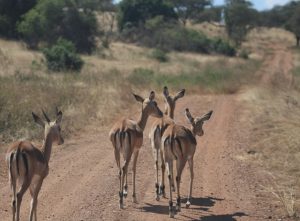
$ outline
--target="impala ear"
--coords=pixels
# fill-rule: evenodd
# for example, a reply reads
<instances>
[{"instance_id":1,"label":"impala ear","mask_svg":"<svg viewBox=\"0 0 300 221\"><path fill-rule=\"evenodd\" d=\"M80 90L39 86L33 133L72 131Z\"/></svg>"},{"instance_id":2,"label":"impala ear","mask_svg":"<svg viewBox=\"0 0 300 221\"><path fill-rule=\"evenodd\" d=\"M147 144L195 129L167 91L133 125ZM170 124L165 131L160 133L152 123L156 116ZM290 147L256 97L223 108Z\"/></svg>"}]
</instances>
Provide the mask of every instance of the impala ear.
<instances>
[{"instance_id":1,"label":"impala ear","mask_svg":"<svg viewBox=\"0 0 300 221\"><path fill-rule=\"evenodd\" d=\"M140 96L133 93L133 95L137 101L143 103L144 102L144 98L143 98Z\"/></svg>"},{"instance_id":2,"label":"impala ear","mask_svg":"<svg viewBox=\"0 0 300 221\"><path fill-rule=\"evenodd\" d=\"M186 117L191 124L194 124L194 119L189 111L188 107L187 109L186 107L185 113Z\"/></svg>"},{"instance_id":3,"label":"impala ear","mask_svg":"<svg viewBox=\"0 0 300 221\"><path fill-rule=\"evenodd\" d=\"M182 98L185 94L185 89L183 89L177 93L174 98L175 101L180 98Z\"/></svg>"},{"instance_id":4,"label":"impala ear","mask_svg":"<svg viewBox=\"0 0 300 221\"><path fill-rule=\"evenodd\" d=\"M57 115L56 124L60 124L62 120L62 112L60 111L55 115Z\"/></svg>"},{"instance_id":5,"label":"impala ear","mask_svg":"<svg viewBox=\"0 0 300 221\"><path fill-rule=\"evenodd\" d=\"M45 126L45 122L38 116L33 112L32 111L32 115L35 122L44 128Z\"/></svg>"},{"instance_id":6,"label":"impala ear","mask_svg":"<svg viewBox=\"0 0 300 221\"><path fill-rule=\"evenodd\" d=\"M50 123L50 119L49 118L43 109L42 108L42 112L47 122Z\"/></svg>"},{"instance_id":7,"label":"impala ear","mask_svg":"<svg viewBox=\"0 0 300 221\"><path fill-rule=\"evenodd\" d=\"M206 114L201 117L202 122L203 121L205 121L209 120L213 112L212 110L210 111Z\"/></svg>"},{"instance_id":8,"label":"impala ear","mask_svg":"<svg viewBox=\"0 0 300 221\"><path fill-rule=\"evenodd\" d=\"M153 91L151 91L149 96L149 100L154 100L155 96L155 92Z\"/></svg>"},{"instance_id":9,"label":"impala ear","mask_svg":"<svg viewBox=\"0 0 300 221\"><path fill-rule=\"evenodd\" d=\"M167 87L165 86L163 89L163 94L165 97L166 98L169 96L169 92Z\"/></svg>"}]
</instances>

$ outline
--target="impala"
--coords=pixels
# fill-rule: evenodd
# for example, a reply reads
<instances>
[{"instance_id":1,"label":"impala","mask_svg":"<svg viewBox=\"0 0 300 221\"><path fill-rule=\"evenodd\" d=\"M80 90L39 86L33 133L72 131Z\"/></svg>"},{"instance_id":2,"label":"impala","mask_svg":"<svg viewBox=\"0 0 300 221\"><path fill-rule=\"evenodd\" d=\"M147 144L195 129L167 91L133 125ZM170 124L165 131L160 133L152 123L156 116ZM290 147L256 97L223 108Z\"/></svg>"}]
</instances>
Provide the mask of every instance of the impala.
<instances>
[{"instance_id":1,"label":"impala","mask_svg":"<svg viewBox=\"0 0 300 221\"><path fill-rule=\"evenodd\" d=\"M149 116L161 118L163 114L159 108L154 100L156 94L152 91L150 94L149 98L144 99L138 95L133 94L136 100L142 104L141 114L137 122L133 121L134 120L124 118L114 124L109 134L110 139L114 148L115 159L119 170L119 178L120 184L119 195L120 199L119 201L119 205L121 209L124 207L123 202L123 197L127 197L127 171L128 167L132 154L134 155L132 170L133 171L133 175L132 179L133 183L133 191L132 195L134 204L136 202L135 183L136 169L136 165L139 151L143 143L143 133ZM122 166L120 160L120 154L122 154L124 161Z\"/></svg>"},{"instance_id":2,"label":"impala","mask_svg":"<svg viewBox=\"0 0 300 221\"><path fill-rule=\"evenodd\" d=\"M176 179L177 199L176 208L179 212L181 208L180 187L181 175L187 160L190 168L190 183L186 206L187 208L191 205L190 201L192 194L192 188L194 176L193 167L193 159L196 148L197 143L196 139L196 135L203 136L203 122L209 120L213 112L211 111L201 117L193 118L191 114L187 108L185 114L188 120L191 125L191 129L175 124L171 124L165 131L162 137L162 144L163 158L165 162L167 170L170 188L169 209L169 213L170 217L174 217L175 212L173 207L172 196L172 191L171 186L173 177L173 161L176 160Z\"/></svg>"},{"instance_id":3,"label":"impala","mask_svg":"<svg viewBox=\"0 0 300 221\"><path fill-rule=\"evenodd\" d=\"M44 141L41 150L28 141L22 141L16 142L7 150L6 159L9 170L9 178L11 187L13 194L12 205L13 221L19 221L20 213L20 208L23 196L26 191L29 188L32 199L31 203L29 220L32 221L33 215L37 221L37 205L38 195L42 185L44 178L48 175L49 169L48 165L50 157L53 142L57 142L58 145L63 144L64 141L61 135L61 128L60 126L62 118L62 112L56 109L56 120L51 122L50 120L44 111L43 112L46 121L44 121L32 111L32 115L35 122L44 128ZM20 187L16 192L17 180L20 185Z\"/></svg>"},{"instance_id":4,"label":"impala","mask_svg":"<svg viewBox=\"0 0 300 221\"><path fill-rule=\"evenodd\" d=\"M172 123L173 123L175 106L178 99L183 97L185 93L185 89L180 90L177 94L173 97L170 95L167 87L164 87L163 92L165 104L165 113L164 117L160 119L156 119L153 124L150 131L149 137L151 141L151 144L155 161L156 177L156 181L155 185L156 189L156 200L159 200L159 196L161 195L165 196L165 186L164 182L165 168L164 159L163 161L161 146L161 138L164 132L168 126ZM162 174L161 183L159 187L159 174L158 176L159 170L158 164L159 154L161 158L161 166ZM172 179L172 187L174 190L174 183Z\"/></svg>"}]
</instances>

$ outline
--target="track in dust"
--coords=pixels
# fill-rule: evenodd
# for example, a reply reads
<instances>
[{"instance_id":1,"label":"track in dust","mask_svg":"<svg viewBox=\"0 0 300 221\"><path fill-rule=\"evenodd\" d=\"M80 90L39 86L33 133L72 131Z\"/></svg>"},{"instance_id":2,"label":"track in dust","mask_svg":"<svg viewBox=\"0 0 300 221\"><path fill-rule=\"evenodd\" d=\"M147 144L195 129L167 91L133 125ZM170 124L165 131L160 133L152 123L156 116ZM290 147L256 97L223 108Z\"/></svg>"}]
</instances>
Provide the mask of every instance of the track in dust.
<instances>
[{"instance_id":1,"label":"track in dust","mask_svg":"<svg viewBox=\"0 0 300 221\"><path fill-rule=\"evenodd\" d=\"M145 132L145 140L139 156L137 168L137 192L138 204L132 204L131 199L131 179L129 179L129 196L125 201L126 207L123 211L118 209L118 171L114 159L112 146L108 139L109 128L101 128L99 132L91 134L87 133L72 138L61 147L55 147L50 161L50 172L45 181L39 196L38 213L39 220L77 220L168 220L168 199L155 200L154 175L154 166L147 129ZM177 220L186 220L221 221L248 220L264 220L272 217L272 207L268 205L267 199L259 198L259 184L263 179L253 166L244 163L238 160L237 156L245 151L245 147L243 143L249 132L241 127L239 122L243 108L239 102L238 95L216 95L196 96L188 95L178 102L175 119L179 123L187 125L182 111L188 106L193 115L201 115L211 109L214 110L213 116L205 125L205 135L198 139L198 144L195 156L195 176L192 205L190 209L182 208L181 212L175 216ZM276 60L271 56L267 59L259 73L262 74L262 82L266 83L271 79L270 75L274 74L280 67L282 73L286 73L291 63L291 55L287 56L285 50L280 50L275 54ZM2 154L1 158L0 181L0 216L2 221L11 220L10 193ZM185 168L182 180L182 198L186 197L189 178L189 171ZM27 220L29 208L29 194L26 194L22 207L22 220ZM284 65L280 65L283 61Z\"/></svg>"}]
</instances>

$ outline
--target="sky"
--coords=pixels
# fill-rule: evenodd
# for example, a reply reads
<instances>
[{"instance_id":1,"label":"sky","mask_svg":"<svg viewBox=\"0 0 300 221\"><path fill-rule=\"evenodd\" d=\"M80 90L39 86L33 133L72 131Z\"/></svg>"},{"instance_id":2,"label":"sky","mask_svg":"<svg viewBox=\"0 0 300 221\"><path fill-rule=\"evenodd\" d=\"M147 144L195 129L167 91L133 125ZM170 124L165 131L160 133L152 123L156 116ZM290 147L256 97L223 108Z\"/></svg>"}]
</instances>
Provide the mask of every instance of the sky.
<instances>
[{"instance_id":1,"label":"sky","mask_svg":"<svg viewBox=\"0 0 300 221\"><path fill-rule=\"evenodd\" d=\"M290 1L291 0L250 0L251 3L252 1L253 6L258 10L262 10L271 9L273 6L278 5L283 5ZM214 4L216 5L220 5L224 4L224 0L214 0Z\"/></svg>"}]
</instances>

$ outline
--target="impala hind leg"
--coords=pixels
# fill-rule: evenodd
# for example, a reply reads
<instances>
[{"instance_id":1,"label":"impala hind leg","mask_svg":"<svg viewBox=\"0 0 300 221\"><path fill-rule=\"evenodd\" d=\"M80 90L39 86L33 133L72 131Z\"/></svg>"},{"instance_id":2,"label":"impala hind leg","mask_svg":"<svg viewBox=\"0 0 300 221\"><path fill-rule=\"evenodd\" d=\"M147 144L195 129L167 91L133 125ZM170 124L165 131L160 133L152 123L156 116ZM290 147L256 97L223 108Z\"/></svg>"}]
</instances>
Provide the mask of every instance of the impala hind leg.
<instances>
[{"instance_id":1,"label":"impala hind leg","mask_svg":"<svg viewBox=\"0 0 300 221\"><path fill-rule=\"evenodd\" d=\"M132 178L133 188L132 201L135 203L137 203L136 194L135 187L136 171L136 166L139 153L138 149L137 151L134 152L134 156L132 170L133 174Z\"/></svg>"},{"instance_id":2,"label":"impala hind leg","mask_svg":"<svg viewBox=\"0 0 300 221\"><path fill-rule=\"evenodd\" d=\"M191 204L191 201L190 203L192 196L192 189L194 176L193 165L193 158L192 158L188 160L188 162L190 170L190 180L189 193L187 199L186 207L189 208Z\"/></svg>"},{"instance_id":3,"label":"impala hind leg","mask_svg":"<svg viewBox=\"0 0 300 221\"><path fill-rule=\"evenodd\" d=\"M128 177L126 173L125 178L125 183L123 189L123 194L124 198L127 198L128 192L128 182L127 177Z\"/></svg>"},{"instance_id":4,"label":"impala hind leg","mask_svg":"<svg viewBox=\"0 0 300 221\"><path fill-rule=\"evenodd\" d=\"M26 177L23 182L20 189L19 190L16 195L16 221L19 221L20 219L20 208L22 201L23 196L26 191L28 188L30 184L30 182L28 178Z\"/></svg>"},{"instance_id":5,"label":"impala hind leg","mask_svg":"<svg viewBox=\"0 0 300 221\"><path fill-rule=\"evenodd\" d=\"M159 173L158 161L158 157L159 153L157 149L154 146L153 151L154 156L155 160L155 164L156 176L155 189L156 187L156 200L159 201L160 199L159 195L160 195L159 181L159 177L158 173Z\"/></svg>"},{"instance_id":6,"label":"impala hind leg","mask_svg":"<svg viewBox=\"0 0 300 221\"><path fill-rule=\"evenodd\" d=\"M123 204L123 196L122 175L122 170L120 164L120 153L118 149L114 148L114 153L116 162L119 170L119 175L118 173L119 177L119 205L120 209L123 209L124 205Z\"/></svg>"},{"instance_id":7,"label":"impala hind leg","mask_svg":"<svg viewBox=\"0 0 300 221\"><path fill-rule=\"evenodd\" d=\"M169 202L169 214L170 218L174 218L175 214L175 211L173 207L172 194L173 191L172 190L171 185L173 177L172 178L173 173L170 172L173 171L173 163L171 159L170 161L166 161L167 170L169 183L169 195L170 193Z\"/></svg>"},{"instance_id":8,"label":"impala hind leg","mask_svg":"<svg viewBox=\"0 0 300 221\"><path fill-rule=\"evenodd\" d=\"M158 126L154 131L155 132L151 132L149 138L150 136L151 145L153 153L153 155L155 163L156 179L155 185L156 191L156 200L159 201L160 199L160 195L159 178L159 168L158 164L159 154L161 139L160 134L160 130Z\"/></svg>"},{"instance_id":9,"label":"impala hind leg","mask_svg":"<svg viewBox=\"0 0 300 221\"><path fill-rule=\"evenodd\" d=\"M165 172L166 168L165 163L163 156L163 152L164 151L160 150L161 162L161 167L162 175L160 187L159 195L164 196L162 197L166 198L165 187Z\"/></svg>"},{"instance_id":10,"label":"impala hind leg","mask_svg":"<svg viewBox=\"0 0 300 221\"><path fill-rule=\"evenodd\" d=\"M30 215L29 220L32 221L34 215L34 220L37 221L37 211L38 195L42 185L43 180L41 179L40 179L36 181L36 185L32 184L31 183L30 189L30 193L32 198L31 202Z\"/></svg>"},{"instance_id":11,"label":"impala hind leg","mask_svg":"<svg viewBox=\"0 0 300 221\"><path fill-rule=\"evenodd\" d=\"M124 185L125 177L127 174L128 170L129 160L128 160L124 162L124 166L122 167L121 174L120 193L119 191L120 201L120 209L123 209L124 207L124 191L123 189Z\"/></svg>"},{"instance_id":12,"label":"impala hind leg","mask_svg":"<svg viewBox=\"0 0 300 221\"><path fill-rule=\"evenodd\" d=\"M182 172L184 168L186 161L182 159L177 159L176 163L177 173L176 177L177 191L176 209L177 211L181 211L181 204L180 189L180 185Z\"/></svg>"},{"instance_id":13,"label":"impala hind leg","mask_svg":"<svg viewBox=\"0 0 300 221\"><path fill-rule=\"evenodd\" d=\"M15 177L14 177L10 175L10 179L11 187L13 193L12 200L11 204L12 210L13 219L11 220L15 221L16 215L16 181Z\"/></svg>"}]
</instances>

